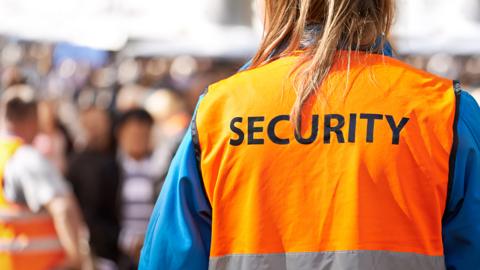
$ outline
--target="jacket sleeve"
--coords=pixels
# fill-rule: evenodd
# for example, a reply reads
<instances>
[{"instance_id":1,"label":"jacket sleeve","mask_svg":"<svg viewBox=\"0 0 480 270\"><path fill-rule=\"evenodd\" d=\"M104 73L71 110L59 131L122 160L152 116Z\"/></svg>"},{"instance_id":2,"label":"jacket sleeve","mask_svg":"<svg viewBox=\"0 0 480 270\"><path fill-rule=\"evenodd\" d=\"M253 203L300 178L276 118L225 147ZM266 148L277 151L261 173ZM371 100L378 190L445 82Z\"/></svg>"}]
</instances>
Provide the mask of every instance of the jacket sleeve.
<instances>
[{"instance_id":1,"label":"jacket sleeve","mask_svg":"<svg viewBox=\"0 0 480 270\"><path fill-rule=\"evenodd\" d=\"M454 157L454 166L453 177L450 182L449 197L445 213L443 227L443 236L446 264L448 270L465 270L478 269L480 262L480 110L478 105L474 99L466 92L462 92L459 97L457 128L457 138L456 157Z\"/></svg>"},{"instance_id":2,"label":"jacket sleeve","mask_svg":"<svg viewBox=\"0 0 480 270\"><path fill-rule=\"evenodd\" d=\"M169 270L199 270L208 269L211 234L211 207L205 193L195 153L195 147L191 129L188 130L173 160L168 174L152 215L141 255L139 269L144 270L156 269Z\"/></svg>"}]
</instances>

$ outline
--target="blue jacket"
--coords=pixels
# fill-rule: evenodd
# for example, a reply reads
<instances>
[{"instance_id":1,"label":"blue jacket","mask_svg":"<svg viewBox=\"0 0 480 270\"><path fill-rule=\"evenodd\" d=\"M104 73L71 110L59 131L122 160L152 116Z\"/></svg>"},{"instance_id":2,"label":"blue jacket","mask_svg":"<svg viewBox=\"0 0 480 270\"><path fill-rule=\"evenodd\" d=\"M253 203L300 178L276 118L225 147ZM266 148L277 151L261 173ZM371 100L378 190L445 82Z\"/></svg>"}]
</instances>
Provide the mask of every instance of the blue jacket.
<instances>
[{"instance_id":1,"label":"blue jacket","mask_svg":"<svg viewBox=\"0 0 480 270\"><path fill-rule=\"evenodd\" d=\"M205 194L195 153L195 148L191 132L187 132L179 149L173 161L165 183L153 213L141 257L139 270L155 269L178 270L183 269L194 270L208 269L211 233L211 207ZM480 184L480 108L474 99L467 92L462 92L459 97L457 132L458 142L451 186L443 224L443 238L447 270L466 270L477 269L480 265Z\"/></svg>"}]
</instances>

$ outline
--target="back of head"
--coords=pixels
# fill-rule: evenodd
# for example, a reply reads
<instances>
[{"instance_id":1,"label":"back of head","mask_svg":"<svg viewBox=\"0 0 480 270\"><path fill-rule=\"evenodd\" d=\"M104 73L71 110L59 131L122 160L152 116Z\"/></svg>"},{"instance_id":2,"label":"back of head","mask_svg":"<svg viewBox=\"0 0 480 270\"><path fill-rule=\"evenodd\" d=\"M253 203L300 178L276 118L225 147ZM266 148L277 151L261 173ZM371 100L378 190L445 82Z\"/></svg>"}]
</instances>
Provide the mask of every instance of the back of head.
<instances>
[{"instance_id":1,"label":"back of head","mask_svg":"<svg viewBox=\"0 0 480 270\"><path fill-rule=\"evenodd\" d=\"M31 143L35 137L38 131L37 107L37 103L33 89L25 85L17 85L9 88L3 93L2 98L1 105L3 128L8 134L21 138L26 143Z\"/></svg>"},{"instance_id":2,"label":"back of head","mask_svg":"<svg viewBox=\"0 0 480 270\"><path fill-rule=\"evenodd\" d=\"M10 87L6 90L2 96L2 113L4 120L8 123L19 123L29 119L37 113L37 103L33 89L26 85L18 85Z\"/></svg>"},{"instance_id":3,"label":"back of head","mask_svg":"<svg viewBox=\"0 0 480 270\"><path fill-rule=\"evenodd\" d=\"M317 92L321 83L327 76L335 60L337 50L342 49L349 50L360 50L381 52L393 20L394 10L394 0L263 0L265 5L265 31L261 46L253 60L251 69L268 63L276 58L288 55L297 50L302 50L300 61L294 71L297 99L292 112L292 118L298 132L300 126L302 108L309 98ZM315 26L316 33L305 48L301 44L311 26ZM281 52L277 52L280 48L284 48Z\"/></svg>"},{"instance_id":4,"label":"back of head","mask_svg":"<svg viewBox=\"0 0 480 270\"><path fill-rule=\"evenodd\" d=\"M81 135L78 136L77 147L79 147L79 150L86 150L94 152L107 153L112 146L112 120L108 112L102 108L96 107L91 107L81 111L80 114L80 122L82 129Z\"/></svg>"}]
</instances>

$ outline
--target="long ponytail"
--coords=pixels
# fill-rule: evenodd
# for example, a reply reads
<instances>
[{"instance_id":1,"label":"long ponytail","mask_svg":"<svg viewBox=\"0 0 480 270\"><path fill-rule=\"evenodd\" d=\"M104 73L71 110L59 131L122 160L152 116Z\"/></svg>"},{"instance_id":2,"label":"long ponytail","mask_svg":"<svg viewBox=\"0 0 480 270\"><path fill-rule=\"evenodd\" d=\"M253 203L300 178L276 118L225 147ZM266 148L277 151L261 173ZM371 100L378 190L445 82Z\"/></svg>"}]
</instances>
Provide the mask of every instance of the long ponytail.
<instances>
[{"instance_id":1,"label":"long ponytail","mask_svg":"<svg viewBox=\"0 0 480 270\"><path fill-rule=\"evenodd\" d=\"M303 49L297 66L292 70L297 98L291 112L291 118L297 132L301 132L302 109L312 96L319 94L318 89L329 73L336 60L338 49L344 49L349 51L358 50L381 51L386 37L392 24L394 11L394 0L265 0L265 33L259 50L253 59L251 68L255 68L273 61L277 57L289 55L293 52L300 49L303 38L309 25L319 25L319 32L309 46ZM281 45L288 44L283 51L272 57Z\"/></svg>"}]
</instances>

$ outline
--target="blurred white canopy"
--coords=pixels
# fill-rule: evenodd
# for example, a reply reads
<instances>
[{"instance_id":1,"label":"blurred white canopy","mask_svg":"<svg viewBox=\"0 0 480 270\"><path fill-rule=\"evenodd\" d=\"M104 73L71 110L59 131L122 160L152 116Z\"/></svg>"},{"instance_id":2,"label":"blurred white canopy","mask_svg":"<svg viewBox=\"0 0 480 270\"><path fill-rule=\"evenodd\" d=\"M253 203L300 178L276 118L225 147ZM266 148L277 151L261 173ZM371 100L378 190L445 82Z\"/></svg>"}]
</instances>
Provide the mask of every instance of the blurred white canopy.
<instances>
[{"instance_id":1,"label":"blurred white canopy","mask_svg":"<svg viewBox=\"0 0 480 270\"><path fill-rule=\"evenodd\" d=\"M0 33L31 39L58 41L65 41L101 49L118 50L124 47L129 40L135 40L127 46L126 54L167 55L189 54L203 56L221 56L244 57L252 54L257 46L260 34L257 27L253 27L250 1L241 0L0 0ZM480 8L478 0L398 0L399 14L393 34L394 42L399 53L426 53L443 52L457 54L465 54L480 53Z\"/></svg>"},{"instance_id":2,"label":"blurred white canopy","mask_svg":"<svg viewBox=\"0 0 480 270\"><path fill-rule=\"evenodd\" d=\"M248 22L240 23L236 22L230 26L219 23L228 8L221 4L226 1L218 0L39 0L0 0L0 33L31 39L54 41L65 41L100 49L118 50L125 46L128 40L145 40L145 44L135 43L135 48L145 49L150 53L160 53L167 52L178 53L197 52L204 55L225 54L236 51L242 53L253 51L258 41L258 36L251 27L251 17L247 18ZM252 9L248 4L248 10Z\"/></svg>"},{"instance_id":3,"label":"blurred white canopy","mask_svg":"<svg viewBox=\"0 0 480 270\"><path fill-rule=\"evenodd\" d=\"M454 54L476 54L480 53L480 0L397 0L398 11L399 13L393 33L394 40L397 48L400 53L411 53L428 54L440 52Z\"/></svg>"}]
</instances>

